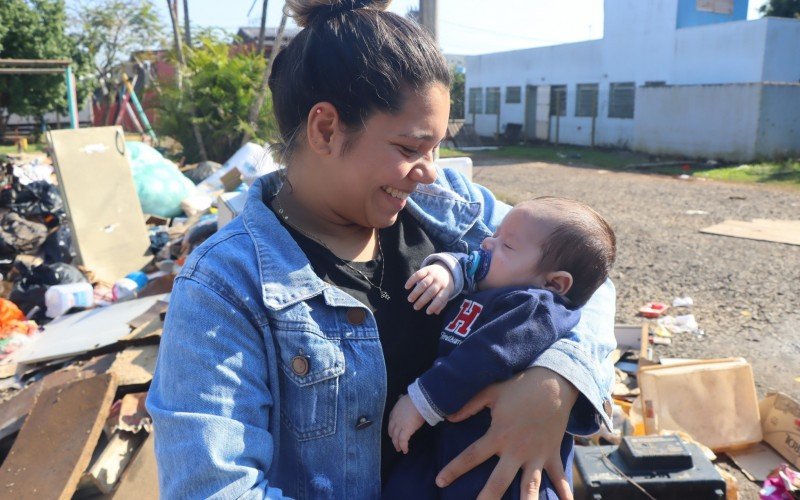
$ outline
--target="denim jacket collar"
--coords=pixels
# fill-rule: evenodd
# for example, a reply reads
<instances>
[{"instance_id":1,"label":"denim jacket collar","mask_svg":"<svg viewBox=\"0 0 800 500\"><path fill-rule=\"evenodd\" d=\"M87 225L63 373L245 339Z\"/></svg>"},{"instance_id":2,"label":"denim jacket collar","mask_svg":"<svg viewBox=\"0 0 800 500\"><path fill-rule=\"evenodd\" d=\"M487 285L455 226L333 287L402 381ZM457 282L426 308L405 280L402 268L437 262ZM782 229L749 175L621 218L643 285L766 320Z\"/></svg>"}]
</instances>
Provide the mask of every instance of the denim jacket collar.
<instances>
[{"instance_id":1,"label":"denim jacket collar","mask_svg":"<svg viewBox=\"0 0 800 500\"><path fill-rule=\"evenodd\" d=\"M282 178L279 172L273 172L258 179L248 192L246 203L241 215L243 223L254 244L258 258L263 303L271 310L280 310L322 293L326 302L332 306L363 306L360 302L323 281L317 276L305 255L274 214L263 202L276 194L282 184ZM433 241L455 250L464 251L466 246L460 239L475 224L481 213L480 203L470 202L441 186L445 173L438 169L437 181L429 185L420 185L410 197L406 207Z\"/></svg>"}]
</instances>

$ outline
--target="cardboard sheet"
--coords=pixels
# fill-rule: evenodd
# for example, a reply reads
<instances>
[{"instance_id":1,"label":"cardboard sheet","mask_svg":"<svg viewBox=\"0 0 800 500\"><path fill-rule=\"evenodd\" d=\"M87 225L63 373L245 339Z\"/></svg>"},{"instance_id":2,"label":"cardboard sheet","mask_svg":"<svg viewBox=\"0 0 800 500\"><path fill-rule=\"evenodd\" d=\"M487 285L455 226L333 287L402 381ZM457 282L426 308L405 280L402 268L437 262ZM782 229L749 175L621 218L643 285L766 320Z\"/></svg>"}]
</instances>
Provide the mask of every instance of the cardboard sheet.
<instances>
[{"instance_id":1,"label":"cardboard sheet","mask_svg":"<svg viewBox=\"0 0 800 500\"><path fill-rule=\"evenodd\" d=\"M638 378L642 398L645 428L648 434L657 434L664 430L683 431L701 443L715 451L724 451L747 446L762 441L762 432L756 391L751 367L743 358L728 358L663 366L641 367Z\"/></svg>"},{"instance_id":2,"label":"cardboard sheet","mask_svg":"<svg viewBox=\"0 0 800 500\"><path fill-rule=\"evenodd\" d=\"M761 415L764 440L769 444L787 460L789 464L796 468L800 468L800 403L783 393L770 393L758 404Z\"/></svg>"},{"instance_id":3,"label":"cardboard sheet","mask_svg":"<svg viewBox=\"0 0 800 500\"><path fill-rule=\"evenodd\" d=\"M71 130L56 130L48 133L48 140L53 150L60 190L68 213L76 248L83 265L93 272L98 280L112 283L131 272L139 270L153 258L149 253L150 242L144 217L134 185L130 163L125 156L125 142L122 127L97 127Z\"/></svg>"},{"instance_id":4,"label":"cardboard sheet","mask_svg":"<svg viewBox=\"0 0 800 500\"><path fill-rule=\"evenodd\" d=\"M62 358L84 353L116 342L130 333L129 322L146 311L164 296L159 295L129 301L64 316L46 325L44 331L31 343L10 355L17 363L32 363Z\"/></svg>"},{"instance_id":5,"label":"cardboard sheet","mask_svg":"<svg viewBox=\"0 0 800 500\"><path fill-rule=\"evenodd\" d=\"M727 454L733 461L751 481L763 482L773 470L786 461L769 446L763 443L759 443L751 447L745 449L728 452Z\"/></svg>"},{"instance_id":6,"label":"cardboard sheet","mask_svg":"<svg viewBox=\"0 0 800 500\"><path fill-rule=\"evenodd\" d=\"M796 245L800 245L800 221L796 220L783 220L755 219L751 222L732 220L727 220L720 224L701 229L701 233L715 234L719 235Z\"/></svg>"}]
</instances>

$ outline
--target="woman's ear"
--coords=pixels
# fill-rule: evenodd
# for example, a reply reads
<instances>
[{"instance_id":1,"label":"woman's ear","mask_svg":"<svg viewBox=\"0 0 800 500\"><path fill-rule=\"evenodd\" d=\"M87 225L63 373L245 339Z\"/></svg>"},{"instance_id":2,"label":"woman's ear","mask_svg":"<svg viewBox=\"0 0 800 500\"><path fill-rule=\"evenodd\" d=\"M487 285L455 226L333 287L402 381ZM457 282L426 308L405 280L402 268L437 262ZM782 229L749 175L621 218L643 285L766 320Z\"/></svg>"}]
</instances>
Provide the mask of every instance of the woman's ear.
<instances>
[{"instance_id":1,"label":"woman's ear","mask_svg":"<svg viewBox=\"0 0 800 500\"><path fill-rule=\"evenodd\" d=\"M311 150L320 155L329 155L334 151L333 142L333 137L339 126L339 117L336 108L330 102L320 102L313 106L310 111L307 120L307 126L306 135L308 142L308 146Z\"/></svg>"},{"instance_id":2,"label":"woman's ear","mask_svg":"<svg viewBox=\"0 0 800 500\"><path fill-rule=\"evenodd\" d=\"M571 288L573 283L573 277L569 272L563 271L555 271L547 274L544 288L545 288L560 296L565 296Z\"/></svg>"}]
</instances>

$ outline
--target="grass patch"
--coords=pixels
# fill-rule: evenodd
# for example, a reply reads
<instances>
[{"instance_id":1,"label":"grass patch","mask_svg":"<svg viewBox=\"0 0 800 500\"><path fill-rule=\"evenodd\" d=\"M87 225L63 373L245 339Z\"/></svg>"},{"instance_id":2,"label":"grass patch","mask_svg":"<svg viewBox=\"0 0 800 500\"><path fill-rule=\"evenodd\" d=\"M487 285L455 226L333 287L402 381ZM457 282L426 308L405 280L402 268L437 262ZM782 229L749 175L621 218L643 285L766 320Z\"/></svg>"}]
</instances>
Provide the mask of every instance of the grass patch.
<instances>
[{"instance_id":1,"label":"grass patch","mask_svg":"<svg viewBox=\"0 0 800 500\"><path fill-rule=\"evenodd\" d=\"M468 156L472 158L495 158L518 159L526 161L554 163L581 166L587 166L615 170L650 161L648 155L629 151L600 148L591 148L576 146L557 146L546 144L535 144L537 145L511 146L502 146L495 150L473 151L464 151L448 148L441 148L440 153L441 157Z\"/></svg>"},{"instance_id":2,"label":"grass patch","mask_svg":"<svg viewBox=\"0 0 800 500\"><path fill-rule=\"evenodd\" d=\"M12 145L0 145L0 155L16 154L18 153L16 145L10 144ZM35 143L29 143L25 153L34 153L43 151L44 146L43 144Z\"/></svg>"},{"instance_id":3,"label":"grass patch","mask_svg":"<svg viewBox=\"0 0 800 500\"><path fill-rule=\"evenodd\" d=\"M800 188L800 158L777 162L764 162L739 165L709 166L702 161L655 157L642 153L602 148L591 148L575 146L556 146L549 144L535 144L522 146L501 146L494 150L463 151L449 148L441 148L440 153L442 158L465 156L478 160L483 159L517 159L525 161L551 163L611 170L674 176L684 174L716 180L733 182L774 184Z\"/></svg>"},{"instance_id":4,"label":"grass patch","mask_svg":"<svg viewBox=\"0 0 800 500\"><path fill-rule=\"evenodd\" d=\"M781 184L800 188L800 160L789 160L781 162L769 162L738 165L698 172L694 175L711 179L735 182Z\"/></svg>"}]
</instances>

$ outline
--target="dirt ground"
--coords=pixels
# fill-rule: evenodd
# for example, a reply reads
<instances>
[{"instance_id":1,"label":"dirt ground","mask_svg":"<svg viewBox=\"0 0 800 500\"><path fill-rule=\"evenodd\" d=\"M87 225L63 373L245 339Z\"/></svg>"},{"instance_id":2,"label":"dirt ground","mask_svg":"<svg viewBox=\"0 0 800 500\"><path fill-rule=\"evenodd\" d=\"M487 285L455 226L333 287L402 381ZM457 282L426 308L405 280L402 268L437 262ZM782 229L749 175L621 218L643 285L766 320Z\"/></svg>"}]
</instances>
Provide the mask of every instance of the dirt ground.
<instances>
[{"instance_id":1,"label":"dirt ground","mask_svg":"<svg viewBox=\"0 0 800 500\"><path fill-rule=\"evenodd\" d=\"M800 247L782 244L703 234L699 229L730 219L800 219L800 189L679 179L665 176L618 172L541 163L511 163L501 160L476 159L473 180L488 187L500 198L511 203L528 198L545 195L565 196L585 201L605 216L615 229L618 241L618 258L612 277L617 289L617 323L640 324L646 320L636 315L639 307L650 301L671 303L675 297L688 296L695 301L691 310L704 334L675 334L671 346L655 346L654 357L712 358L742 356L752 364L759 398L771 391L782 391L800 400ZM744 484L742 498L757 498L757 485Z\"/></svg>"}]
</instances>

